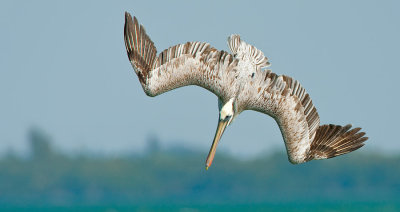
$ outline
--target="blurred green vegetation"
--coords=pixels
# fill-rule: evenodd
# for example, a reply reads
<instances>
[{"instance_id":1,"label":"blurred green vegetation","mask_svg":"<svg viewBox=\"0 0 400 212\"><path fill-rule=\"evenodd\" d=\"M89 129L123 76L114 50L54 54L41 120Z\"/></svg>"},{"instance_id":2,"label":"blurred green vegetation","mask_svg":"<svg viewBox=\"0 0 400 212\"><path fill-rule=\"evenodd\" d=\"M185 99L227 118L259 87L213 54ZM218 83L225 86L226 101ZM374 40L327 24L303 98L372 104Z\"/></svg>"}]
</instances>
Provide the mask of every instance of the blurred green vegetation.
<instances>
[{"instance_id":1,"label":"blurred green vegetation","mask_svg":"<svg viewBox=\"0 0 400 212\"><path fill-rule=\"evenodd\" d=\"M206 153L176 148L160 150L157 139L150 139L147 154L137 155L133 154L117 157L95 156L89 154L73 155L63 154L52 149L50 137L35 128L29 134L31 153L28 157L19 157L10 153L0 159L0 209L17 207L22 211L32 211L32 207L45 212L47 207L56 207L59 212L74 206L74 211L88 211L86 207L91 207L91 211L106 211L107 207L112 211L172 211L195 208L199 210L237 211L241 210L261 211L265 209L272 211L309 211L310 207L319 211L327 207L334 211L342 211L344 207L350 211L376 211L400 211L400 156L387 157L379 154L361 154L357 152L328 160L314 161L298 165L290 165L284 152L249 160L240 160L219 152L212 167L206 172L204 165Z\"/></svg>"}]
</instances>

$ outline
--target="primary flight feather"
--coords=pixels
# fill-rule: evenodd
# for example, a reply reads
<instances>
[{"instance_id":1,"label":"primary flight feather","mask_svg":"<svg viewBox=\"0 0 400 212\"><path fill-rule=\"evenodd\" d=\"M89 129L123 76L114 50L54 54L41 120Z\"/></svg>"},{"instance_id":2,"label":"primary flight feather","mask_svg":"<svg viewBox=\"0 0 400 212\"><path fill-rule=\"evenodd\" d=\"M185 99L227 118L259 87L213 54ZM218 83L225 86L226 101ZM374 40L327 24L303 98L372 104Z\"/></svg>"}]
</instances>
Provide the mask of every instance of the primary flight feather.
<instances>
[{"instance_id":1,"label":"primary flight feather","mask_svg":"<svg viewBox=\"0 0 400 212\"><path fill-rule=\"evenodd\" d=\"M203 42L190 42L176 45L164 50L157 56L156 47L147 34L143 26L139 24L138 20L126 12L125 17L124 37L128 57L137 75L145 93L149 96L155 96L176 88L189 85L197 85L210 91L218 97L219 113L218 127L206 162L206 169L211 166L218 143L225 129L235 117L245 110L255 110L269 115L275 119L281 131L285 144L288 156L290 162L296 164L305 162L315 159L326 159L348 153L362 147L367 139L364 132L360 132L360 128L353 128L350 124L345 126L333 125L320 125L320 119L309 95L296 79L283 75L277 75L269 70L263 70L270 65L268 60L261 51L255 47L244 42L239 35L231 35L228 39L228 45L232 54L218 50Z\"/></svg>"}]
</instances>

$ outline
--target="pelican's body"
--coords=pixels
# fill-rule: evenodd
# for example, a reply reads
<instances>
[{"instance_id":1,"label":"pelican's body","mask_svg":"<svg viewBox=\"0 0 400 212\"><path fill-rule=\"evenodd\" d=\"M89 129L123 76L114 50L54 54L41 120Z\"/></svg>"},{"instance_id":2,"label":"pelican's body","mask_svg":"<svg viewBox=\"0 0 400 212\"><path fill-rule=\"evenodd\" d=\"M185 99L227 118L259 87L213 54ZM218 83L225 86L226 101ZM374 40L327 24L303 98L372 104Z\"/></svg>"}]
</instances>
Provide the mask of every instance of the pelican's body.
<instances>
[{"instance_id":1,"label":"pelican's body","mask_svg":"<svg viewBox=\"0 0 400 212\"><path fill-rule=\"evenodd\" d=\"M155 96L170 90L187 85L197 85L217 94L220 113L217 130L206 163L206 169L210 166L214 157L217 145L225 129L235 117L245 110L255 110L269 115L275 119L280 127L287 151L289 161L295 164L309 161L313 159L323 159L333 157L353 151L361 147L367 138L363 132L358 132L360 128L350 129L351 125L342 126L336 125L319 125L319 116L308 94L298 81L283 75L279 76L264 68L270 66L268 60L260 50L242 41L238 35L233 35L228 38L228 45L232 54L212 48L208 43L196 42L189 42L171 47L165 50L156 57L156 49L153 43L135 17L133 18L126 12L124 34L127 53L133 67L146 94L150 96Z\"/></svg>"}]
</instances>

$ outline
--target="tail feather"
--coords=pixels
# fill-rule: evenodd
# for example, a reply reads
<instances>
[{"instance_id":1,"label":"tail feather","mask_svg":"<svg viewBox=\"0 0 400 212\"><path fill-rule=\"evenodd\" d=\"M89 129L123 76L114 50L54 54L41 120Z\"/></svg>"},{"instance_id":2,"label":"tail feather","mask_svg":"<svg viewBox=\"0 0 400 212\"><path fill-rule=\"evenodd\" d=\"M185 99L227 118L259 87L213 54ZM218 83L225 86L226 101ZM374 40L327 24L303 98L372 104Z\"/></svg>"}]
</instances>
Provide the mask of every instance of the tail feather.
<instances>
[{"instance_id":1,"label":"tail feather","mask_svg":"<svg viewBox=\"0 0 400 212\"><path fill-rule=\"evenodd\" d=\"M312 143L306 160L309 161L315 159L325 159L334 157L351 152L358 149L363 146L368 137L365 137L365 132L359 132L362 128L355 128L351 129L352 125L341 126L337 125L329 124L331 125L323 125L318 127L316 134Z\"/></svg>"},{"instance_id":2,"label":"tail feather","mask_svg":"<svg viewBox=\"0 0 400 212\"><path fill-rule=\"evenodd\" d=\"M265 68L270 66L270 64L267 57L265 57L264 53L253 46L249 44L248 44L242 40L241 39L239 35L234 34L229 37L228 38L228 46L236 58L236 56L243 57L245 54L250 60L250 62L256 65L258 69Z\"/></svg>"}]
</instances>

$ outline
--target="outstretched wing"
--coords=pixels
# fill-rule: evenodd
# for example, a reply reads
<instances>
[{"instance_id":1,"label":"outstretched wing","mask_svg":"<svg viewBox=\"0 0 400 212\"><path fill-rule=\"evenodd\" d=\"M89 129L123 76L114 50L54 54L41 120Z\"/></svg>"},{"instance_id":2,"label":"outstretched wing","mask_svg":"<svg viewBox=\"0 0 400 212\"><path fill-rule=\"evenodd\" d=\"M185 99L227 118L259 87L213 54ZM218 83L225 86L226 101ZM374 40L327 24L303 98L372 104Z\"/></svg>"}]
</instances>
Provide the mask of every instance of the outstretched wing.
<instances>
[{"instance_id":1,"label":"outstretched wing","mask_svg":"<svg viewBox=\"0 0 400 212\"><path fill-rule=\"evenodd\" d=\"M258 71L253 79L254 82L249 84L246 90L251 99L248 99L248 104L246 109L258 111L272 116L278 123L284 139L289 159L293 163L299 163L304 162L305 156L309 150L311 142L315 136L315 132L319 124L319 116L308 94L298 81L283 75L279 76L269 70L265 71Z\"/></svg>"},{"instance_id":2,"label":"outstretched wing","mask_svg":"<svg viewBox=\"0 0 400 212\"><path fill-rule=\"evenodd\" d=\"M130 14L125 12L125 22L124 35L126 48L129 59L133 67L146 94L150 96L155 96L170 90L187 85L198 85L212 92L224 100L229 97L232 93L231 89L235 79L234 75L236 71L237 61L233 56L224 51L219 51L211 47L208 43L196 42L189 42L171 47L163 51L156 57L157 50L154 44L146 33L144 27L138 23L136 17L132 18Z\"/></svg>"},{"instance_id":3,"label":"outstretched wing","mask_svg":"<svg viewBox=\"0 0 400 212\"><path fill-rule=\"evenodd\" d=\"M247 94L253 98L247 100L248 102L247 109L258 111L272 116L277 122L280 128L285 144L290 162L295 163L302 163L314 159L324 159L333 157L353 151L361 147L366 139L368 138L364 137L365 133L359 132L360 128L351 129L351 124L344 127L337 125L325 125L319 126L320 120L316 108L315 108L309 95L298 81L284 75L278 76L269 70L264 72L258 71L256 76L246 89Z\"/></svg>"}]
</instances>

